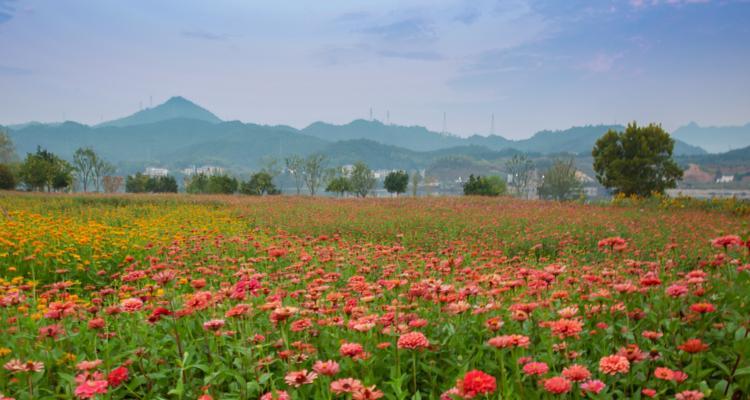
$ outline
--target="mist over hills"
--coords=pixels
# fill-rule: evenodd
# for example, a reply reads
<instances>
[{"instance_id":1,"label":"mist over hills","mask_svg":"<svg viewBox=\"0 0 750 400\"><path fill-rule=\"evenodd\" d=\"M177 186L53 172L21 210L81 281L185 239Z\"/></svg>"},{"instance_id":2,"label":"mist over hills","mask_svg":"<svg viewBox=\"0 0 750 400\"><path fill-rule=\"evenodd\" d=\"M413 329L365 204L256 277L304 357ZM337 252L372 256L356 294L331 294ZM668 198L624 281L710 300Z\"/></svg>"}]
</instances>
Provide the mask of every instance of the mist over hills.
<instances>
[{"instance_id":1,"label":"mist over hills","mask_svg":"<svg viewBox=\"0 0 750 400\"><path fill-rule=\"evenodd\" d=\"M672 133L672 137L701 147L711 153L718 153L745 147L750 145L750 123L740 126L708 127L703 127L692 121L690 124L679 128Z\"/></svg>"},{"instance_id":2,"label":"mist over hills","mask_svg":"<svg viewBox=\"0 0 750 400\"><path fill-rule=\"evenodd\" d=\"M326 154L333 164L346 164L362 160L374 168L424 168L443 157L466 157L478 160L495 160L509 157L519 152L545 155L567 153L588 156L595 141L609 129L622 130L622 125L593 125L557 131L540 131L528 139L510 140L498 135L461 137L435 132L419 126L402 126L360 119L344 125L317 122L300 130L287 126L271 126L233 121L225 122L209 111L182 97L173 97L164 103L123 118L92 126L69 121L55 124L32 123L10 127L10 134L20 156L41 146L64 157L70 157L78 147L90 146L110 161L116 163L126 172L137 170L146 165L159 165L180 168L192 165L213 164L241 170L257 169L267 157L283 158L294 154L305 155L319 151ZM702 148L677 140L674 154L685 156L699 156L707 154Z\"/></svg>"}]
</instances>

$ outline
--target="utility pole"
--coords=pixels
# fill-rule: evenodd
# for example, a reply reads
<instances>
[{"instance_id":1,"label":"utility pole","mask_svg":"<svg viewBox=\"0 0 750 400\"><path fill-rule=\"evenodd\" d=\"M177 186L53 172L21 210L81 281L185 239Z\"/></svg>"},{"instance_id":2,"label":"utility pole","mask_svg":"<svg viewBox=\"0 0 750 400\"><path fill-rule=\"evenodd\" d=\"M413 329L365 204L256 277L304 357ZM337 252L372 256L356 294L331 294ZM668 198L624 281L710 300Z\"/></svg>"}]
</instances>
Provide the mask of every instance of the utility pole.
<instances>
[{"instance_id":1,"label":"utility pole","mask_svg":"<svg viewBox=\"0 0 750 400\"><path fill-rule=\"evenodd\" d=\"M389 126L390 124L390 114L389 110L387 110L386 118L386 122Z\"/></svg>"},{"instance_id":2,"label":"utility pole","mask_svg":"<svg viewBox=\"0 0 750 400\"><path fill-rule=\"evenodd\" d=\"M445 111L443 114L443 115L442 134L444 135L446 134L447 128L447 114Z\"/></svg>"},{"instance_id":3,"label":"utility pole","mask_svg":"<svg viewBox=\"0 0 750 400\"><path fill-rule=\"evenodd\" d=\"M492 113L491 118L491 135L494 135L495 133L495 118L494 113Z\"/></svg>"},{"instance_id":4,"label":"utility pole","mask_svg":"<svg viewBox=\"0 0 750 400\"><path fill-rule=\"evenodd\" d=\"M370 107L369 112L369 120L372 121L373 121L373 112L372 107Z\"/></svg>"}]
</instances>

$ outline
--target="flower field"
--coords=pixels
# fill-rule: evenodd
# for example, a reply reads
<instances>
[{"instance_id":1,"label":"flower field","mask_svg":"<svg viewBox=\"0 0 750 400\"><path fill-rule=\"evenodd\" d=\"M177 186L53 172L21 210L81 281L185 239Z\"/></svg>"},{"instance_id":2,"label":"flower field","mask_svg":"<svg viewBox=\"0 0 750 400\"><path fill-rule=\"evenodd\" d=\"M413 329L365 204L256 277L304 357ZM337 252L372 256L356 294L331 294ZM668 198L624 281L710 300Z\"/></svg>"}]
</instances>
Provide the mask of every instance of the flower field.
<instances>
[{"instance_id":1,"label":"flower field","mask_svg":"<svg viewBox=\"0 0 750 400\"><path fill-rule=\"evenodd\" d=\"M521 399L552 398L605 399L750 399L750 243L750 219L727 213L626 206L601 206L501 199L457 198L344 200L279 197L262 198L161 196L128 197L3 195L0 199L0 399Z\"/></svg>"}]
</instances>

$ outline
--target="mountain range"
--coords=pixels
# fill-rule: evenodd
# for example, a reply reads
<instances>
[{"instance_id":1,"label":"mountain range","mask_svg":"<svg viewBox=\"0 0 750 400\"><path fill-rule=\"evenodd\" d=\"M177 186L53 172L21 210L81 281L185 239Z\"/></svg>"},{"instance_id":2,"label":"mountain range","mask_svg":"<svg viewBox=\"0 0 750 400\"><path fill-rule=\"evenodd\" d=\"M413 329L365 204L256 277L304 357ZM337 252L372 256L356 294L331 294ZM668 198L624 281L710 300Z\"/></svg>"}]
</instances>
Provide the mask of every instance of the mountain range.
<instances>
[{"instance_id":1,"label":"mountain range","mask_svg":"<svg viewBox=\"0 0 750 400\"><path fill-rule=\"evenodd\" d=\"M78 147L89 146L127 172L137 170L146 165L160 165L179 168L192 165L215 164L242 170L258 168L264 158L273 157L282 158L293 154L306 155L315 152L325 153L334 164L345 164L363 160L374 168L423 168L441 158L455 156L489 161L508 157L519 152L549 155L566 153L589 155L595 141L609 129L622 130L622 125L596 125L572 128L561 131L542 131L525 140L510 140L497 135L461 137L433 132L423 127L386 124L378 121L356 120L344 125L316 122L301 130L286 126L271 126L222 120L209 111L182 97L173 97L163 104L140 111L127 117L91 126L69 121L55 124L31 123L9 127L9 132L20 156L41 146L64 157L70 157ZM698 156L706 154L704 149L676 139L675 155Z\"/></svg>"}]
</instances>

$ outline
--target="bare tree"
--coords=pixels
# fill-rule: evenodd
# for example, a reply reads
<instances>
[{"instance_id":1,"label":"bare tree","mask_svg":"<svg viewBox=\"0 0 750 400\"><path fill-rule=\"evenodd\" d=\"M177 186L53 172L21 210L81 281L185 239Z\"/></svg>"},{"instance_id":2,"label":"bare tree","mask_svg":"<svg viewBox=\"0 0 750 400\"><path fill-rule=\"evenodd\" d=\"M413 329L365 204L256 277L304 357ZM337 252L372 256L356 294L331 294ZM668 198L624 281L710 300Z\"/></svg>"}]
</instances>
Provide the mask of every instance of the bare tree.
<instances>
[{"instance_id":1,"label":"bare tree","mask_svg":"<svg viewBox=\"0 0 750 400\"><path fill-rule=\"evenodd\" d=\"M301 189L304 183L303 173L304 167L304 161L301 157L296 155L291 156L286 158L285 161L286 168L288 172L294 179L296 190L297 195L301 194Z\"/></svg>"},{"instance_id":2,"label":"bare tree","mask_svg":"<svg viewBox=\"0 0 750 400\"><path fill-rule=\"evenodd\" d=\"M304 161L303 168L303 176L305 184L310 192L311 196L314 196L317 190L323 183L326 170L327 159L325 155L317 153L309 155Z\"/></svg>"},{"instance_id":3,"label":"bare tree","mask_svg":"<svg viewBox=\"0 0 750 400\"><path fill-rule=\"evenodd\" d=\"M101 180L105 193L115 193L119 191L122 186L123 182L123 176L114 176L106 175L108 176L103 176Z\"/></svg>"},{"instance_id":4,"label":"bare tree","mask_svg":"<svg viewBox=\"0 0 750 400\"><path fill-rule=\"evenodd\" d=\"M12 141L6 132L0 128L0 164L10 164L18 161L18 157L16 153L15 147Z\"/></svg>"},{"instance_id":5,"label":"bare tree","mask_svg":"<svg viewBox=\"0 0 750 400\"><path fill-rule=\"evenodd\" d=\"M419 172L420 171L416 171L412 174L411 181L412 193L413 197L416 197L417 195L418 186L421 180L421 176Z\"/></svg>"},{"instance_id":6,"label":"bare tree","mask_svg":"<svg viewBox=\"0 0 750 400\"><path fill-rule=\"evenodd\" d=\"M100 192L100 183L103 177L114 173L116 169L112 164L101 158L97 157L93 167L93 175L96 192Z\"/></svg>"},{"instance_id":7,"label":"bare tree","mask_svg":"<svg viewBox=\"0 0 750 400\"><path fill-rule=\"evenodd\" d=\"M511 176L510 185L514 190L515 194L519 196L525 196L531 179L534 166L533 162L525 155L514 155L513 158L506 162L506 168Z\"/></svg>"}]
</instances>

